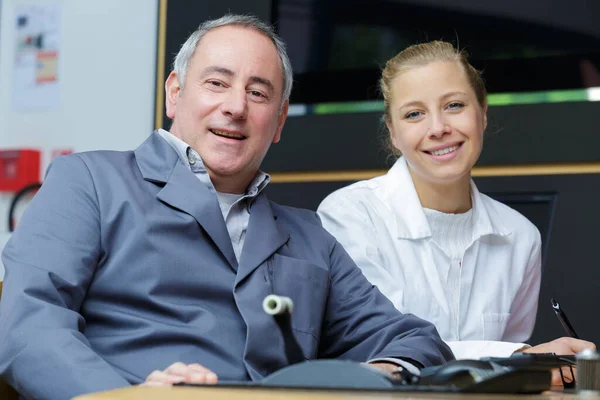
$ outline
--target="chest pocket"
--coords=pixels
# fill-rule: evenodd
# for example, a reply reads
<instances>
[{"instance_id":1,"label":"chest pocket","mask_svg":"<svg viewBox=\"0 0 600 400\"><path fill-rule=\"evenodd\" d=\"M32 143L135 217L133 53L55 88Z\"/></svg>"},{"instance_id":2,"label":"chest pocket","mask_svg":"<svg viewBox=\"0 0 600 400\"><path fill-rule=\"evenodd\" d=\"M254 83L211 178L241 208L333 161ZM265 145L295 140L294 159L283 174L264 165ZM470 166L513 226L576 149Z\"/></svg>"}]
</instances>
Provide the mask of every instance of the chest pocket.
<instances>
[{"instance_id":1,"label":"chest pocket","mask_svg":"<svg viewBox=\"0 0 600 400\"><path fill-rule=\"evenodd\" d=\"M321 328L324 310L326 306L329 283L329 273L326 269L302 260L275 254L269 262L272 271L273 289L274 294L290 297L294 304L291 321L292 329L308 334L317 339Z\"/></svg>"},{"instance_id":2,"label":"chest pocket","mask_svg":"<svg viewBox=\"0 0 600 400\"><path fill-rule=\"evenodd\" d=\"M491 313L487 313L482 315L483 331L483 340L501 341L505 331L508 320L511 314Z\"/></svg>"}]
</instances>

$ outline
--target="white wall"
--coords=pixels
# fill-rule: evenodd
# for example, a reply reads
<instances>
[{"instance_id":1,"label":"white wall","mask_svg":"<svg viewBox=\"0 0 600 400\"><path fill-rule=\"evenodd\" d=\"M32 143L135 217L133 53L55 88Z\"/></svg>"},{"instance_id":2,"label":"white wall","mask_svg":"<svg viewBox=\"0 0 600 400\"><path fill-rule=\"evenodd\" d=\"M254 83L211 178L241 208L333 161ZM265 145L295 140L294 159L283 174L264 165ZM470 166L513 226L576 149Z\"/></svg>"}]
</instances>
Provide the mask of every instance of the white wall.
<instances>
[{"instance_id":1,"label":"white wall","mask_svg":"<svg viewBox=\"0 0 600 400\"><path fill-rule=\"evenodd\" d=\"M77 151L100 149L126 150L135 148L151 133L154 123L154 115L158 0L0 0L0 149L24 147L37 148L42 151L42 177L53 150L68 148ZM61 43L58 59L58 80L60 88L60 99L55 109L39 112L16 112L12 104L13 74L15 47L15 11L19 6L31 4L58 4L62 6L60 35ZM11 195L0 192L0 250L7 238L7 213ZM0 280L4 272L0 261Z\"/></svg>"}]
</instances>

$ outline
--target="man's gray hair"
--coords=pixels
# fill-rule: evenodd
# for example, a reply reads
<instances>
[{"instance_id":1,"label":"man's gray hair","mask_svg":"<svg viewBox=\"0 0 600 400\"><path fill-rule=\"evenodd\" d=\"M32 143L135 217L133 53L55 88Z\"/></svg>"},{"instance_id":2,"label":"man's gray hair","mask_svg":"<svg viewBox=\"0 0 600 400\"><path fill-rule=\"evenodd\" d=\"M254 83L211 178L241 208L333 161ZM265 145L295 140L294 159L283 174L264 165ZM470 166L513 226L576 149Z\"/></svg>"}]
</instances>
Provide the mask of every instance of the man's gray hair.
<instances>
[{"instance_id":1,"label":"man's gray hair","mask_svg":"<svg viewBox=\"0 0 600 400\"><path fill-rule=\"evenodd\" d=\"M227 14L220 18L213 20L209 20L199 25L198 29L190 35L179 51L174 60L173 69L177 74L182 88L183 88L190 60L193 56L198 45L203 36L210 31L216 28L224 26L237 26L252 29L267 36L272 41L275 46L282 63L284 90L283 88L282 106L289 97L291 93L293 82L293 75L291 63L286 51L286 46L279 36L275 33L273 28L256 17L249 15L241 15Z\"/></svg>"}]
</instances>

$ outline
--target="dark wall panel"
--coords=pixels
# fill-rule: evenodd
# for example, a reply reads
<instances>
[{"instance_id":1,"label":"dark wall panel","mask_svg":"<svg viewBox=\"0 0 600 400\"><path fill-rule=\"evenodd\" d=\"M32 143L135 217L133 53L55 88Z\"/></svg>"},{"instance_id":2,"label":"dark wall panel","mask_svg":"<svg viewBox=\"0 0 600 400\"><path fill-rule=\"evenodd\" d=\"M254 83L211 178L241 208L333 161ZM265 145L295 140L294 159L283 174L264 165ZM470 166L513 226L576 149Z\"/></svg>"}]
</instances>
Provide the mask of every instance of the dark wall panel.
<instances>
[{"instance_id":1,"label":"dark wall panel","mask_svg":"<svg viewBox=\"0 0 600 400\"><path fill-rule=\"evenodd\" d=\"M477 180L480 189L485 192L511 191L522 192L541 192L554 191L558 194L552 227L550 234L547 258L544 265L538 318L532 340L535 344L544 342L565 334L550 306L550 298L555 298L566 311L575 329L582 338L600 343L600 322L597 309L600 304L600 264L596 255L600 224L600 190L600 174L580 175L486 178Z\"/></svg>"}]
</instances>

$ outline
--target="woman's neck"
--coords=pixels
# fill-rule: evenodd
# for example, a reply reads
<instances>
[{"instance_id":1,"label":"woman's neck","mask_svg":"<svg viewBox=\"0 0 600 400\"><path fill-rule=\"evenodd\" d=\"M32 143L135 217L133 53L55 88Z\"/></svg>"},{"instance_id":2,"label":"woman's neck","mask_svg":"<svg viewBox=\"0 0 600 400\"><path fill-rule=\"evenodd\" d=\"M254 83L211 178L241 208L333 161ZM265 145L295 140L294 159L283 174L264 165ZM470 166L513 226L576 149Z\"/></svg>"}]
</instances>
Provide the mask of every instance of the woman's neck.
<instances>
[{"instance_id":1,"label":"woman's neck","mask_svg":"<svg viewBox=\"0 0 600 400\"><path fill-rule=\"evenodd\" d=\"M472 208L470 181L470 176L466 175L459 180L449 183L444 183L425 181L409 167L409 170L422 207L436 210L445 213L451 213L455 214L464 213Z\"/></svg>"}]
</instances>

